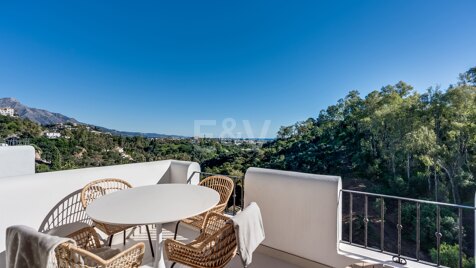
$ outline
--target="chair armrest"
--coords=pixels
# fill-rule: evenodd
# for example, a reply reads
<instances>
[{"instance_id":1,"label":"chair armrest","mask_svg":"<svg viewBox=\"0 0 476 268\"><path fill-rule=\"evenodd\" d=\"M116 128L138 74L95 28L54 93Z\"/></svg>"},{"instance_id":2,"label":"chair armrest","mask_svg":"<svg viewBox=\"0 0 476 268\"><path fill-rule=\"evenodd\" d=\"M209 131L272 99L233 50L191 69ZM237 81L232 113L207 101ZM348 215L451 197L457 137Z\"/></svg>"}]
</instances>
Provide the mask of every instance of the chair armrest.
<instances>
[{"instance_id":1,"label":"chair armrest","mask_svg":"<svg viewBox=\"0 0 476 268\"><path fill-rule=\"evenodd\" d=\"M145 251L145 247L143 243L139 243L118 254L110 259L106 260L87 250L78 247L73 244L68 242L57 247L56 252L59 267L96 267L101 268L134 267L139 267L142 262L143 256Z\"/></svg>"},{"instance_id":2,"label":"chair armrest","mask_svg":"<svg viewBox=\"0 0 476 268\"><path fill-rule=\"evenodd\" d=\"M106 261L100 257L92 253L87 250L80 248L69 242L61 244L57 247L55 251L58 262L58 267L82 267L86 265L97 267L105 267Z\"/></svg>"},{"instance_id":3,"label":"chair armrest","mask_svg":"<svg viewBox=\"0 0 476 268\"><path fill-rule=\"evenodd\" d=\"M185 250L186 250L198 252L200 251L198 249L190 245L194 243L193 242L189 244L185 244L179 241L171 239L166 239L164 242L164 247L168 252L168 249L172 249L173 252L173 250L182 248Z\"/></svg>"},{"instance_id":4,"label":"chair armrest","mask_svg":"<svg viewBox=\"0 0 476 268\"><path fill-rule=\"evenodd\" d=\"M170 261L178 262L183 263L185 259L192 258L195 256L199 256L201 253L201 251L191 246L175 240L170 239L166 239L164 242L164 251L166 258Z\"/></svg>"},{"instance_id":5,"label":"chair armrest","mask_svg":"<svg viewBox=\"0 0 476 268\"><path fill-rule=\"evenodd\" d=\"M99 241L99 237L97 233L94 229L93 227L85 227L68 235L67 237L72 239L76 241L77 247L88 250L89 249L98 248L101 246Z\"/></svg>"},{"instance_id":6,"label":"chair armrest","mask_svg":"<svg viewBox=\"0 0 476 268\"><path fill-rule=\"evenodd\" d=\"M226 223L229 219L228 217L222 214L214 212L210 212L206 215L202 228L202 233L204 233L208 235L210 235L221 229Z\"/></svg>"},{"instance_id":7,"label":"chair armrest","mask_svg":"<svg viewBox=\"0 0 476 268\"><path fill-rule=\"evenodd\" d=\"M209 212L224 213L225 209L226 209L227 203L222 203L224 204L219 204L212 208Z\"/></svg>"},{"instance_id":8,"label":"chair armrest","mask_svg":"<svg viewBox=\"0 0 476 268\"><path fill-rule=\"evenodd\" d=\"M145 247L144 243L141 242L134 245L122 252L112 258L108 260L106 260L106 268L113 267L138 267L141 265L142 261L145 251Z\"/></svg>"}]
</instances>

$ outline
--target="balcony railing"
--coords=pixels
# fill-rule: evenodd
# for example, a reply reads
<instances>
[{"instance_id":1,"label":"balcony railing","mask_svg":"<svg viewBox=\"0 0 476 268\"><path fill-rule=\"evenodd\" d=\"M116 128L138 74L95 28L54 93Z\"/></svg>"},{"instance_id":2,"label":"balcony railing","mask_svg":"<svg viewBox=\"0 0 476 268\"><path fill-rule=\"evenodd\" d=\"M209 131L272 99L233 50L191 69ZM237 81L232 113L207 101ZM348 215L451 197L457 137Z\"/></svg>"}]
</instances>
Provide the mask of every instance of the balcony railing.
<instances>
[{"instance_id":1,"label":"balcony railing","mask_svg":"<svg viewBox=\"0 0 476 268\"><path fill-rule=\"evenodd\" d=\"M26 138L24 139L0 139L0 144L5 144L9 146L17 146L26 145L30 145L30 139Z\"/></svg>"},{"instance_id":2,"label":"balcony railing","mask_svg":"<svg viewBox=\"0 0 476 268\"><path fill-rule=\"evenodd\" d=\"M442 230L442 209L446 216L454 219L457 224L455 228L457 233L457 239L449 237L448 241L455 241L458 246L458 267L463 267L463 257L465 253L471 257L474 251L474 233L470 235L473 239L464 240L468 250L463 250L463 239L466 233L474 231L462 226L464 219L473 223L465 226L474 226L474 217L475 207L438 202L357 191L341 189L342 197L342 237L341 242L392 255L395 263L406 264L407 259L435 266L442 266L441 247L444 238L443 231L454 232L455 230ZM421 247L423 230L426 234L434 232L434 241L436 248L436 262L429 261L423 254L428 254L429 249ZM434 227L422 225L422 209L425 205L425 216L433 214ZM369 231L376 231L380 234L376 236L373 232L373 238L379 237L376 241L369 242ZM402 248L402 230L408 230L405 243L406 247ZM414 256L408 256L409 248L414 248ZM369 202L372 210L377 212L370 216L369 208ZM407 218L402 218L402 209L404 213ZM369 230L370 221L374 228ZM393 237L386 239L386 233ZM425 242L429 242L427 236ZM407 226L403 225L405 220ZM394 229L387 230L393 226ZM410 243L415 245L409 247ZM409 234L413 237L409 239Z\"/></svg>"},{"instance_id":3,"label":"balcony railing","mask_svg":"<svg viewBox=\"0 0 476 268\"><path fill-rule=\"evenodd\" d=\"M209 176L219 175L224 176L231 178L234 182L234 187L233 192L228 203L229 205L226 210L226 212L236 216L236 212L241 210L244 206L244 176L234 176L230 175L220 174L205 172L194 171L187 180L189 184L196 174L199 174L200 178L200 181L205 178Z\"/></svg>"}]
</instances>

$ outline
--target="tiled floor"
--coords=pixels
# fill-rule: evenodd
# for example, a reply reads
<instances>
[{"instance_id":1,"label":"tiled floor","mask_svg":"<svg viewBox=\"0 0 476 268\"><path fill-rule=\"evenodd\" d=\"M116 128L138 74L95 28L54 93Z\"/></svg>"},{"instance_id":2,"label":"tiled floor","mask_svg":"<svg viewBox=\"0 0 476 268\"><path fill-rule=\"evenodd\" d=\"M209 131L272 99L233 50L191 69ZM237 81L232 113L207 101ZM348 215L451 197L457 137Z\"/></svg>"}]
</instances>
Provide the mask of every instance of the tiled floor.
<instances>
[{"instance_id":1,"label":"tiled floor","mask_svg":"<svg viewBox=\"0 0 476 268\"><path fill-rule=\"evenodd\" d=\"M323 267L327 267L322 265L294 256L261 246L253 255L253 263L248 267L253 268L295 268L304 267L308 268ZM396 264L391 261L391 256L377 252L370 251L344 244L340 244L340 254L359 260L364 260L372 263L375 261L387 265L383 267L403 267ZM135 243L142 242L146 245L146 253L143 262L143 267L153 267L153 259L151 255L145 227L142 226L140 231L138 227L127 241L125 248L129 247ZM198 236L198 231L189 228L184 225L180 225L177 239L186 243ZM175 223L165 224L163 230L163 239L173 238L174 233ZM241 261L237 255L228 265L229 268L243 268ZM122 235L118 235L114 238L113 247L123 249L122 240ZM430 267L422 263L417 263L409 261L409 263L406 267ZM151 228L151 235L155 245L155 229ZM182 265L176 264L175 268L188 267ZM166 261L167 268L173 263ZM360 258L367 255L367 258Z\"/></svg>"},{"instance_id":2,"label":"tiled floor","mask_svg":"<svg viewBox=\"0 0 476 268\"><path fill-rule=\"evenodd\" d=\"M297 268L297 266L279 259L274 258L266 254L262 253L258 250L253 256L253 263L248 267L253 268L263 267L278 268ZM126 248L138 242L143 242L146 246L146 253L143 262L143 267L152 267L153 259L150 252L150 248L147 239L147 234L144 226L140 231L138 227L135 231L133 235L128 234L129 238L126 243ZM198 235L198 232L184 226L180 226L178 240L186 242L192 240ZM163 234L163 239L173 238L173 232L175 227L174 223L164 225ZM228 265L227 267L234 268L243 268L241 261L237 255ZM122 240L122 235L117 235L113 241L113 247L123 249ZM155 229L151 229L151 235L153 240L155 240ZM188 267L177 264L174 268ZM171 267L171 263L166 260L167 267Z\"/></svg>"}]
</instances>

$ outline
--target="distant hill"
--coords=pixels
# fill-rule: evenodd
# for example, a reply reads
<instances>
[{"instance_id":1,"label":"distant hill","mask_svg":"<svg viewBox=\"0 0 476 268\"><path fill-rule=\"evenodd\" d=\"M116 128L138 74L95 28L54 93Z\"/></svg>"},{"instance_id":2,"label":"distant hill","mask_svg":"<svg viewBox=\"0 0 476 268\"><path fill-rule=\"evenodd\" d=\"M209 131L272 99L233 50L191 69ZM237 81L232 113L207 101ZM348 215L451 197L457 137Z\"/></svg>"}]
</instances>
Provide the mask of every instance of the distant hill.
<instances>
[{"instance_id":1,"label":"distant hill","mask_svg":"<svg viewBox=\"0 0 476 268\"><path fill-rule=\"evenodd\" d=\"M99 126L89 125L87 125L101 132L108 133L115 135L121 136L130 137L140 136L148 138L186 138L183 136L175 135L171 135L152 133L133 132L125 131L120 131Z\"/></svg>"},{"instance_id":2,"label":"distant hill","mask_svg":"<svg viewBox=\"0 0 476 268\"><path fill-rule=\"evenodd\" d=\"M14 109L16 114L21 118L28 119L39 124L44 125L56 124L65 123L80 123L76 119L65 116L61 114L57 113L50 112L46 110L28 107L29 106L24 105L17 100L13 98L0 98L0 107L9 107Z\"/></svg>"},{"instance_id":3,"label":"distant hill","mask_svg":"<svg viewBox=\"0 0 476 268\"><path fill-rule=\"evenodd\" d=\"M150 138L163 138L168 137L179 138L183 136L171 135L160 134L154 133L147 133L133 132L121 131L105 128L106 127L96 126L80 122L73 118L63 115L63 114L51 112L43 109L32 108L27 106L23 104L15 98L0 98L0 108L7 107L15 109L15 114L21 118L30 120L37 123L41 125L51 125L58 124L73 123L85 125L89 126L101 132L108 133L115 135L130 137L136 136L140 136Z\"/></svg>"}]
</instances>

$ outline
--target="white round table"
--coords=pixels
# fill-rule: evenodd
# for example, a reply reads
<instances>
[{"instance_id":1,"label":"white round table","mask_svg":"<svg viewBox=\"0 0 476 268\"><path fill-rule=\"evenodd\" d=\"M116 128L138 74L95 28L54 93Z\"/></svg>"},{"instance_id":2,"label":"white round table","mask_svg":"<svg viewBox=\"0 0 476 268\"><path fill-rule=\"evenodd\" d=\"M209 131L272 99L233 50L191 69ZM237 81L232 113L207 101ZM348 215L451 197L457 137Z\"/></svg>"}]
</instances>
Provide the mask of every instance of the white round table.
<instances>
[{"instance_id":1,"label":"white round table","mask_svg":"<svg viewBox=\"0 0 476 268\"><path fill-rule=\"evenodd\" d=\"M94 201L86 207L86 212L90 217L96 221L110 224L131 225L138 225L155 224L157 233L156 238L154 267L166 268L163 258L162 224L176 221L197 215L206 211L217 205L220 199L218 192L212 189L201 186L185 184L158 184L147 186L137 187L115 192L104 196Z\"/></svg>"}]
</instances>

